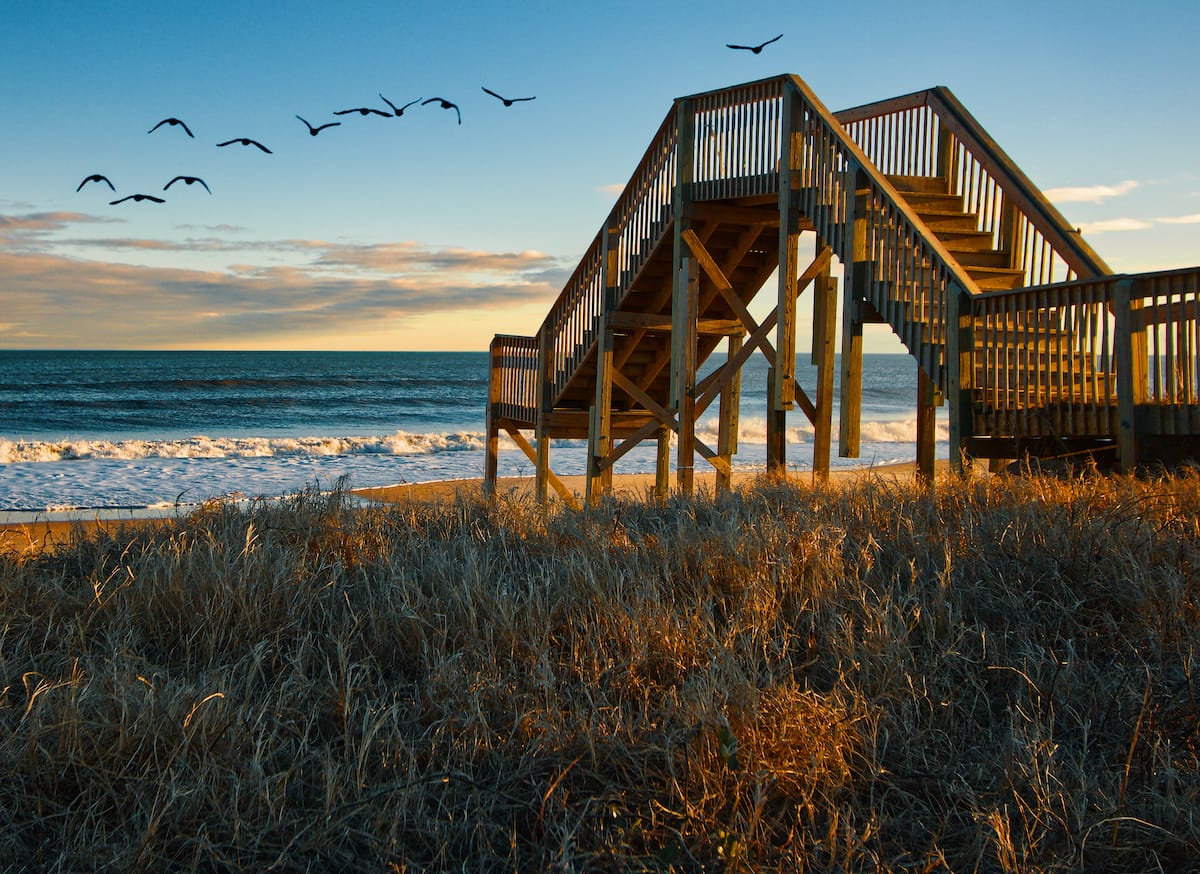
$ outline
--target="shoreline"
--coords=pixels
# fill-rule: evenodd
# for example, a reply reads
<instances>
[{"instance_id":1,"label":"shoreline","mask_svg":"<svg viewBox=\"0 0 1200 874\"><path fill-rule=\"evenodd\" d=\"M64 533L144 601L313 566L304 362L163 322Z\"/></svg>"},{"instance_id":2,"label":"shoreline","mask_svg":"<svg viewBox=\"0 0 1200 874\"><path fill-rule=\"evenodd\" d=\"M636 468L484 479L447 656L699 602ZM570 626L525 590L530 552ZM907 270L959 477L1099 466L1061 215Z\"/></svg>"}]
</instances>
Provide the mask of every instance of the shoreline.
<instances>
[{"instance_id":1,"label":"shoreline","mask_svg":"<svg viewBox=\"0 0 1200 874\"><path fill-rule=\"evenodd\" d=\"M112 511L48 511L32 519L0 522L0 551L22 553L37 552L68 543L73 531L80 528L86 536L98 531L118 531L127 526L145 526L186 516L200 507L193 507L180 513L173 508ZM459 496L478 495L482 492L483 477L475 477L351 489L349 494L369 505L420 503L456 500ZM840 485L873 475L885 476L901 481L908 481L915 474L915 461L890 464L836 469L830 471L829 484ZM614 474L613 495L628 499L647 499L656 479L653 473ZM500 477L497 482L497 494L523 498L533 497L534 477ZM715 487L715 471L695 475L695 494L712 493ZM582 501L587 479L584 475L567 475L559 478ZM735 488L764 475L762 471L736 471L733 478ZM788 473L788 480L808 484L813 480L811 471ZM936 466L939 473L948 467L947 460L939 459ZM561 500L551 489L551 500Z\"/></svg>"}]
</instances>

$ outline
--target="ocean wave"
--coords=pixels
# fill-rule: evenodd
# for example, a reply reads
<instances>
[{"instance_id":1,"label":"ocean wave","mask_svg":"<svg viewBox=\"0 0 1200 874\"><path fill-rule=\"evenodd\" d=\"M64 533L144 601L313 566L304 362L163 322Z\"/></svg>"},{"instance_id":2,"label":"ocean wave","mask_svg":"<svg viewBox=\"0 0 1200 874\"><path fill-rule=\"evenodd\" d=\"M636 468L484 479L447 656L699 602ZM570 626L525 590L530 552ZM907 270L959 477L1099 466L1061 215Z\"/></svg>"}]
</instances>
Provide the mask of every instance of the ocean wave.
<instances>
[{"instance_id":1,"label":"ocean wave","mask_svg":"<svg viewBox=\"0 0 1200 874\"><path fill-rule=\"evenodd\" d=\"M910 444L916 441L916 418L894 420L864 421L860 423L860 441L866 443L889 443ZM739 419L739 441L747 443L766 443L766 418L751 418ZM788 426L786 436L787 442L811 443L816 433L811 425ZM699 423L696 432L697 438L715 448L718 436L716 421L707 419ZM936 439L943 442L949 439L948 424L940 420L936 425ZM835 418L833 425L835 439L839 423Z\"/></svg>"},{"instance_id":2,"label":"ocean wave","mask_svg":"<svg viewBox=\"0 0 1200 874\"><path fill-rule=\"evenodd\" d=\"M216 437L198 436L182 439L154 440L106 440L16 441L0 439L0 464L31 462L58 462L92 459L110 459L133 460L151 458L258 458L288 456L390 455L414 456L457 451L479 450L485 447L485 435L481 432L464 432L423 434L398 431L388 435L325 437Z\"/></svg>"}]
</instances>

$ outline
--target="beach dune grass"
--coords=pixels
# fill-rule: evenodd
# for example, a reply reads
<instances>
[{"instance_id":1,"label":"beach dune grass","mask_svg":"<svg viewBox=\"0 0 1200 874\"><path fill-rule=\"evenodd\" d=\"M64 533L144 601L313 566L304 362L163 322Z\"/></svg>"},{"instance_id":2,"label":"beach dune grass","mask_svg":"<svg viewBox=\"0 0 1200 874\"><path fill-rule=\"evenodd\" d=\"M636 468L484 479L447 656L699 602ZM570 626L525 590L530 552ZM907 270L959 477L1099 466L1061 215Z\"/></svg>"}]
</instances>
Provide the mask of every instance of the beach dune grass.
<instances>
[{"instance_id":1,"label":"beach dune grass","mask_svg":"<svg viewBox=\"0 0 1200 874\"><path fill-rule=\"evenodd\" d=\"M0 858L27 868L669 871L730 870L1181 870L1200 857L1200 481L1191 474L1165 479L940 478L932 496L905 482L867 476L834 489L759 481L725 497L653 503L618 499L584 512L545 510L517 495L361 509L341 494L304 493L282 503L209 506L184 519L127 530L80 531L58 550L0 556Z\"/></svg>"}]
</instances>

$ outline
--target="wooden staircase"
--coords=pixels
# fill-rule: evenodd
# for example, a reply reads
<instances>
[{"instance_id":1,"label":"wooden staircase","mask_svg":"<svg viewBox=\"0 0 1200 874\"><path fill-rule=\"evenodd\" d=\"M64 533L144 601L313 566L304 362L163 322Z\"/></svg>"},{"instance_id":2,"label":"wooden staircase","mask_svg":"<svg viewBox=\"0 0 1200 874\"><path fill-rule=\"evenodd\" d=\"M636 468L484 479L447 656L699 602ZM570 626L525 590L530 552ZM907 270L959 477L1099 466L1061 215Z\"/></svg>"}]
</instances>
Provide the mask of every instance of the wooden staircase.
<instances>
[{"instance_id":1,"label":"wooden staircase","mask_svg":"<svg viewBox=\"0 0 1200 874\"><path fill-rule=\"evenodd\" d=\"M796 407L815 427L814 473L828 472L832 422L833 351L840 323L842 354L839 452L856 456L863 325L888 324L920 364L917 444L920 469L932 474L933 404L948 403L952 464L967 454L996 458L1112 451L1126 469L1142 461L1200 455L1200 269L1116 277L947 89L937 88L832 114L797 76L784 76L679 99L667 115L611 213L540 328L533 337L498 336L492 344L486 482L494 487L499 433L505 430L536 465L539 496L550 486L571 498L548 464L552 438L588 439L588 499L603 493L615 462L642 439L658 440L658 491L665 494L671 438L676 441L678 485L689 490L696 452L716 468L718 486L727 485L736 448L741 366L759 352L770 361L767 470L782 471L785 414ZM810 392L795 380L796 298L808 292L813 299L812 353L818 376ZM694 439L696 419L719 400L719 440L714 448ZM773 272L778 274L771 314L759 324L747 310ZM798 240L810 232L816 239L812 261L801 270ZM697 369L724 346L725 362L698 381ZM844 267L841 290L829 269L834 258Z\"/></svg>"}]
</instances>

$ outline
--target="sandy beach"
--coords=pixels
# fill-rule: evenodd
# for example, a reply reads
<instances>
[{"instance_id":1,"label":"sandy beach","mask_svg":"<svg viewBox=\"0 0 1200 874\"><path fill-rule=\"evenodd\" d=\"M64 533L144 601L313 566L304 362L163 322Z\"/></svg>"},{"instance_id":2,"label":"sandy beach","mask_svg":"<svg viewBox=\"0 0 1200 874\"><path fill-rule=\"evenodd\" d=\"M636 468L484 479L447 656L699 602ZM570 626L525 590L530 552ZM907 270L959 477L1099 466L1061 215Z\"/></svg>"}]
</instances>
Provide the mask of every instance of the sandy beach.
<instances>
[{"instance_id":1,"label":"sandy beach","mask_svg":"<svg viewBox=\"0 0 1200 874\"><path fill-rule=\"evenodd\" d=\"M98 530L116 531L127 526L153 525L171 517L161 515L142 517L127 513L108 515L82 513L78 516L0 524L0 549L22 552L42 550L68 541L73 530L78 530L85 535ZM482 478L468 478L352 490L352 494L364 500L381 504L454 500L458 496L478 495L482 489ZM914 462L888 465L835 470L830 473L830 483L839 484L874 475L906 481L915 474ZM626 499L648 498L654 485L654 475L648 474L616 474L613 479L613 494ZM526 497L534 494L533 477L501 477L497 484L497 493ZM561 481L581 502L586 487L585 476L562 476ZM697 473L695 480L696 494L711 493L715 487L715 473ZM763 475L757 471L741 471L734 474L735 488ZM791 481L806 484L812 482L812 472L789 473ZM939 460L938 471L945 469L946 461ZM552 488L551 500L561 500Z\"/></svg>"}]
</instances>

